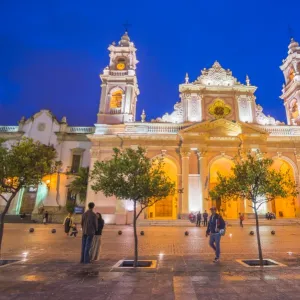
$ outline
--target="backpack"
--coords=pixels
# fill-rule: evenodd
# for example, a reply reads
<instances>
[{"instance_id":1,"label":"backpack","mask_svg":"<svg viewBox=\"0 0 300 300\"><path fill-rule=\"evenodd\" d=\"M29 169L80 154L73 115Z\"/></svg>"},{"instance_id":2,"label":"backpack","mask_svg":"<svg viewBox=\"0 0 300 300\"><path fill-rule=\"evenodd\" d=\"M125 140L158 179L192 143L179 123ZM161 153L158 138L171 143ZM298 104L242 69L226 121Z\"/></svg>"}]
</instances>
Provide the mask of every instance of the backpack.
<instances>
[{"instance_id":1,"label":"backpack","mask_svg":"<svg viewBox=\"0 0 300 300\"><path fill-rule=\"evenodd\" d=\"M221 219L224 223L224 228L219 230L219 234L222 236L225 236L226 232L226 222L221 218L223 217L219 216L217 221L216 224L216 229L217 231L218 221Z\"/></svg>"}]
</instances>

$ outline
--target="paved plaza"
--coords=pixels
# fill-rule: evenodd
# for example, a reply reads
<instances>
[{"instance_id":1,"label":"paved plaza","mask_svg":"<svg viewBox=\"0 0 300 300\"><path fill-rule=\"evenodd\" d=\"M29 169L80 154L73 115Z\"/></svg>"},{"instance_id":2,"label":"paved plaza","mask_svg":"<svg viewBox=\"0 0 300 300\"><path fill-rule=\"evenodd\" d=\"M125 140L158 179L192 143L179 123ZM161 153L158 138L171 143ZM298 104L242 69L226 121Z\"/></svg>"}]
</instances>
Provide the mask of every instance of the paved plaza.
<instances>
[{"instance_id":1,"label":"paved plaza","mask_svg":"<svg viewBox=\"0 0 300 300\"><path fill-rule=\"evenodd\" d=\"M286 265L285 267L261 268L248 268L237 263L235 259L249 259L257 257L256 236L250 236L249 231L254 229L254 225L246 225L243 229L235 225L228 227L226 235L222 240L221 262L217 264L212 263L214 256L209 247L204 228L156 227L140 227L139 231L143 230L145 235L139 237L140 244L139 249L141 259L153 259L158 261L156 269L140 270L111 268L120 260L132 258L133 248L132 226L106 226L102 238L102 253L100 262L89 265L79 264L81 238L65 237L62 225L6 224L2 259L21 259L21 262L0 267L0 299L103 299L107 300L164 299L265 299L300 299L300 226L295 224L286 226L261 226L261 232L265 258L270 258ZM27 231L34 226L35 232L31 234ZM51 228L56 228L57 232L52 235ZM189 230L189 236L184 235L185 230ZM276 234L271 236L271 230L275 230ZM118 230L122 230L122 235L118 235Z\"/></svg>"}]
</instances>

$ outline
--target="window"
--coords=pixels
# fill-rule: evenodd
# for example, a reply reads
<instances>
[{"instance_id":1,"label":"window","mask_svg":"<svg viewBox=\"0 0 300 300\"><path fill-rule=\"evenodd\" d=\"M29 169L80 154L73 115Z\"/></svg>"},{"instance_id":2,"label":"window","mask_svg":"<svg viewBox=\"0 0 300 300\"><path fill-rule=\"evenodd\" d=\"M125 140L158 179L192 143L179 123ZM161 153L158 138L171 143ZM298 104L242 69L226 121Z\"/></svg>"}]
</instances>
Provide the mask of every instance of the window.
<instances>
[{"instance_id":1,"label":"window","mask_svg":"<svg viewBox=\"0 0 300 300\"><path fill-rule=\"evenodd\" d=\"M78 173L80 165L81 159L81 155L77 154L73 154L72 159L71 173Z\"/></svg>"},{"instance_id":2,"label":"window","mask_svg":"<svg viewBox=\"0 0 300 300\"><path fill-rule=\"evenodd\" d=\"M289 79L290 81L293 80L294 76L295 78L295 73L293 68L291 68L289 72Z\"/></svg>"},{"instance_id":3,"label":"window","mask_svg":"<svg viewBox=\"0 0 300 300\"><path fill-rule=\"evenodd\" d=\"M292 119L297 119L299 115L299 111L297 101L298 100L294 99L291 104L290 108Z\"/></svg>"},{"instance_id":4,"label":"window","mask_svg":"<svg viewBox=\"0 0 300 300\"><path fill-rule=\"evenodd\" d=\"M76 202L76 194L71 193L69 189L68 188L67 197L67 203L72 204L74 204L75 206Z\"/></svg>"},{"instance_id":5,"label":"window","mask_svg":"<svg viewBox=\"0 0 300 300\"><path fill-rule=\"evenodd\" d=\"M110 105L110 109L117 109L121 108L122 102L122 98L123 92L122 90L118 90L114 92L113 92L111 96Z\"/></svg>"}]
</instances>

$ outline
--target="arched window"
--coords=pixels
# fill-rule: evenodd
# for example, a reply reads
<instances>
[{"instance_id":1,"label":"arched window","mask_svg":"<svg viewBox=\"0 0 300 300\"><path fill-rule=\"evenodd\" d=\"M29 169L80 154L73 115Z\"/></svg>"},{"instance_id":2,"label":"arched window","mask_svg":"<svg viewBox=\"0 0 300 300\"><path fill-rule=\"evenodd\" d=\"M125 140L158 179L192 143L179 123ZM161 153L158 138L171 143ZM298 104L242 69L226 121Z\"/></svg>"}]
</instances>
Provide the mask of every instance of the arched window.
<instances>
[{"instance_id":1,"label":"arched window","mask_svg":"<svg viewBox=\"0 0 300 300\"><path fill-rule=\"evenodd\" d=\"M291 68L289 72L289 80L292 81L295 76L295 72L293 68Z\"/></svg>"},{"instance_id":2,"label":"arched window","mask_svg":"<svg viewBox=\"0 0 300 300\"><path fill-rule=\"evenodd\" d=\"M292 119L297 119L299 115L299 113L298 104L296 99L294 99L291 103L290 108Z\"/></svg>"},{"instance_id":3,"label":"arched window","mask_svg":"<svg viewBox=\"0 0 300 300\"><path fill-rule=\"evenodd\" d=\"M114 92L113 92L111 96L110 105L110 109L120 109L122 105L122 98L123 92L122 90L118 90Z\"/></svg>"}]
</instances>

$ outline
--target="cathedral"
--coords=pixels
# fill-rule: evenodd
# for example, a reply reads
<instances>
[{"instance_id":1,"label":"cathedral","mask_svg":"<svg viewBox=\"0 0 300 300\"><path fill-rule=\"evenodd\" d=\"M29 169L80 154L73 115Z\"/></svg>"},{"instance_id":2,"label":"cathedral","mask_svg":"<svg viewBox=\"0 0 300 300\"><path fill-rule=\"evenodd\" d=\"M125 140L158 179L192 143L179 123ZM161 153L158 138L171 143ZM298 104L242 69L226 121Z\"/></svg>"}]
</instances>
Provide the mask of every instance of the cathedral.
<instances>
[{"instance_id":1,"label":"cathedral","mask_svg":"<svg viewBox=\"0 0 300 300\"><path fill-rule=\"evenodd\" d=\"M292 39L288 47L288 54L280 67L284 77L281 97L286 111L287 124L281 123L263 112L263 108L256 103L255 88L247 76L244 84L237 80L229 69L225 70L217 60L209 69L203 69L197 79L191 80L187 73L183 83L179 85L180 101L174 104L173 112L148 121L145 111L141 116L136 116L136 107L139 94L138 79L136 75L138 64L135 46L126 31L120 41L109 46L109 64L100 75L101 83L101 94L97 122L94 127L69 127L65 118L59 122L49 111L42 111L28 120L21 119L19 126L0 126L0 135L12 141L23 135L37 139L41 136L45 137L44 131L48 130L49 140L59 151L63 165L59 175L53 182L53 187L49 188L49 178L45 181L43 197L38 195L42 186L37 187L36 198L31 205L31 212L37 214L41 205L54 214L60 211L56 208L65 206L70 197L67 186L72 177L66 170L86 166L92 168L96 160L107 160L111 158L113 147L133 147L142 146L147 148L147 154L151 159L163 155L165 163L165 170L176 185L177 193L157 203L148 209L142 217L151 220L165 220L186 219L190 212L203 212L213 205L228 219L236 219L240 212L250 217L254 214L247 200L233 201L226 203L212 203L208 198L209 190L216 185L218 172L222 174L229 174L233 165L232 158L240 151L260 151L274 160L272 168L289 172L292 178L298 183L300 168L300 118L299 114L300 94L300 48L298 43ZM102 213L107 223L114 224L129 224L132 220L133 205L131 199L123 200L105 197L101 192L96 194L88 187L87 202L94 201L97 210ZM288 218L300 217L300 196L296 198L279 198L260 207L260 213L274 212L277 217ZM15 201L11 213L20 213L26 199L21 195Z\"/></svg>"}]
</instances>

